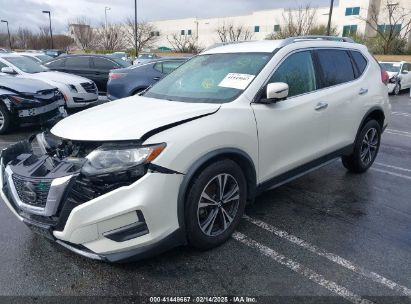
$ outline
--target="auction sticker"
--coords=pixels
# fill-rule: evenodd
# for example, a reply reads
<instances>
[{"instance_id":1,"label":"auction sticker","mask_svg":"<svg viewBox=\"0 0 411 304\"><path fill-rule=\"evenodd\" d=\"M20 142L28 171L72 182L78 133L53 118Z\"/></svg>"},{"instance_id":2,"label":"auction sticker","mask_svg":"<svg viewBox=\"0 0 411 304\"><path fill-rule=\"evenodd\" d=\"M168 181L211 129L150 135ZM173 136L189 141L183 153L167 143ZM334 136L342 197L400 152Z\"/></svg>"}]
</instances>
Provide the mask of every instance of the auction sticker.
<instances>
[{"instance_id":1,"label":"auction sticker","mask_svg":"<svg viewBox=\"0 0 411 304\"><path fill-rule=\"evenodd\" d=\"M246 74L234 73L230 73L226 75L226 76L219 84L218 86L222 87L239 89L240 90L244 90L251 82L255 77L254 75Z\"/></svg>"}]
</instances>

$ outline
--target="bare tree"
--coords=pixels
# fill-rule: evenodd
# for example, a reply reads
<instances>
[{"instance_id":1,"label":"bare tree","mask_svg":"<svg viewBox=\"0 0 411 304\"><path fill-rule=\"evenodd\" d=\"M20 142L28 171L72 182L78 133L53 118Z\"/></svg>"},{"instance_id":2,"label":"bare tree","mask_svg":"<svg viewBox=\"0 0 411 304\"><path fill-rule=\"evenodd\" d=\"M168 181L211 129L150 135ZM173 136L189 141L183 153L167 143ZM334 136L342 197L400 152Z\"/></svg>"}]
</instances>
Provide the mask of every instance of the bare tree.
<instances>
[{"instance_id":1,"label":"bare tree","mask_svg":"<svg viewBox=\"0 0 411 304\"><path fill-rule=\"evenodd\" d=\"M358 17L365 22L376 34L377 43L380 47L383 54L395 53L399 52L398 47L405 48L407 38L410 34L411 30L411 10L404 7L401 7L399 3L392 4L389 0L386 0L382 3L380 9L376 4L372 4L369 11L368 18ZM382 23L380 19L382 15L386 22Z\"/></svg>"},{"instance_id":2,"label":"bare tree","mask_svg":"<svg viewBox=\"0 0 411 304\"><path fill-rule=\"evenodd\" d=\"M235 25L232 23L223 23L217 27L216 32L218 35L221 42L229 42L242 41L251 40L253 35L253 34L250 29L242 25Z\"/></svg>"},{"instance_id":3,"label":"bare tree","mask_svg":"<svg viewBox=\"0 0 411 304\"><path fill-rule=\"evenodd\" d=\"M95 37L93 30L90 25L90 23L86 17L78 17L74 22L70 22L69 27L69 29L76 42L79 46L81 49L85 50L90 48L91 47Z\"/></svg>"},{"instance_id":4,"label":"bare tree","mask_svg":"<svg viewBox=\"0 0 411 304\"><path fill-rule=\"evenodd\" d=\"M137 45L135 45L135 24L133 18L130 17L126 19L124 25L125 39L128 45L132 45L137 52L137 54L144 49L148 48L152 48L154 44L158 39L159 33L154 26L146 22L142 22L137 24Z\"/></svg>"},{"instance_id":5,"label":"bare tree","mask_svg":"<svg viewBox=\"0 0 411 304\"><path fill-rule=\"evenodd\" d=\"M317 13L317 8L312 8L309 4L305 6L300 6L296 9L288 9L283 13L281 25L279 31L271 34L266 37L266 39L282 39L294 36L300 36L309 35L311 30L315 26L315 22Z\"/></svg>"},{"instance_id":6,"label":"bare tree","mask_svg":"<svg viewBox=\"0 0 411 304\"><path fill-rule=\"evenodd\" d=\"M34 34L33 33L29 28L19 27L15 36L15 44L14 44L17 48L26 49L30 48L31 47L29 43L32 38Z\"/></svg>"},{"instance_id":7,"label":"bare tree","mask_svg":"<svg viewBox=\"0 0 411 304\"><path fill-rule=\"evenodd\" d=\"M121 26L110 24L108 24L106 28L104 24L101 24L97 30L96 28L95 45L99 48L105 50L121 50L124 46L124 32Z\"/></svg>"},{"instance_id":8,"label":"bare tree","mask_svg":"<svg viewBox=\"0 0 411 304\"><path fill-rule=\"evenodd\" d=\"M178 33L175 34L167 36L167 39L170 44L173 48L175 50L178 52L185 53L198 53L200 52L202 48L198 45L197 39L195 38L191 35L181 35Z\"/></svg>"},{"instance_id":9,"label":"bare tree","mask_svg":"<svg viewBox=\"0 0 411 304\"><path fill-rule=\"evenodd\" d=\"M66 35L59 34L57 35L53 35L54 44L57 49L66 50L68 50L69 47L74 44L74 39Z\"/></svg>"}]
</instances>

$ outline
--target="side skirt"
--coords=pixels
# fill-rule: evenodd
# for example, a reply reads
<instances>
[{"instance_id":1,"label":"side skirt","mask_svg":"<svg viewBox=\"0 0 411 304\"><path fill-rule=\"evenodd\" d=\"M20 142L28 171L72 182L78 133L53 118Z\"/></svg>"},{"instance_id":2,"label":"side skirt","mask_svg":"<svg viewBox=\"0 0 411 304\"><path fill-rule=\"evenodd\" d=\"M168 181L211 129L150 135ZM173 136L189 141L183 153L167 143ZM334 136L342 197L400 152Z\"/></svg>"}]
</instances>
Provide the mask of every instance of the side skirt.
<instances>
[{"instance_id":1,"label":"side skirt","mask_svg":"<svg viewBox=\"0 0 411 304\"><path fill-rule=\"evenodd\" d=\"M257 186L257 195L269 189L273 189L300 177L328 164L343 155L349 155L353 152L354 144L350 145L336 151L321 157L303 165L293 169L280 175L268 180L263 182Z\"/></svg>"}]
</instances>

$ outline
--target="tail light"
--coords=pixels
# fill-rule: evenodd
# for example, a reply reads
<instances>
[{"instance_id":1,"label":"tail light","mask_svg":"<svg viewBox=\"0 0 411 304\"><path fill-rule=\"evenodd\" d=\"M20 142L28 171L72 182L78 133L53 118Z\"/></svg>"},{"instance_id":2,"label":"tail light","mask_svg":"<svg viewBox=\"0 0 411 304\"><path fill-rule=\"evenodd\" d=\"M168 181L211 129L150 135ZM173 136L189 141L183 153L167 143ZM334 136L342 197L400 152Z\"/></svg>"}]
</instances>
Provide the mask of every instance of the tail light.
<instances>
[{"instance_id":1,"label":"tail light","mask_svg":"<svg viewBox=\"0 0 411 304\"><path fill-rule=\"evenodd\" d=\"M109 73L109 80L117 79L125 77L127 75L124 73L118 73L113 72Z\"/></svg>"},{"instance_id":2,"label":"tail light","mask_svg":"<svg viewBox=\"0 0 411 304\"><path fill-rule=\"evenodd\" d=\"M381 69L381 79L384 84L387 85L389 81L389 77L390 78L388 74L385 70Z\"/></svg>"}]
</instances>

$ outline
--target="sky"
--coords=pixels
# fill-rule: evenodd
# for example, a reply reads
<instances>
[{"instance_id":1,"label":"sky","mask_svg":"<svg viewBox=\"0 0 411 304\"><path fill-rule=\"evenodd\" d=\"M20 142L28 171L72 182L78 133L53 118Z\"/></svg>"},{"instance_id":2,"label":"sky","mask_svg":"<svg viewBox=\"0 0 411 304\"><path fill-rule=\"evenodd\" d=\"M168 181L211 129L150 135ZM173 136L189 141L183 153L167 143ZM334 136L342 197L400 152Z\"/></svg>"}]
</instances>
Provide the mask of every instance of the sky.
<instances>
[{"instance_id":1,"label":"sky","mask_svg":"<svg viewBox=\"0 0 411 304\"><path fill-rule=\"evenodd\" d=\"M111 7L107 12L109 22L116 23L124 22L127 17L134 16L134 0L0 0L0 18L9 21L11 31L17 30L19 26L26 27L36 31L40 26L48 25L48 15L42 13L43 10L51 10L53 33L64 33L67 29L68 22L74 21L79 17L86 17L94 27L104 22L105 7ZM232 0L142 0L138 0L138 20L149 21L190 17L204 18L206 17L231 16L251 13L256 10L289 7L295 7L308 4L312 6L328 6L331 0ZM6 27L3 22L0 26L0 32L6 32Z\"/></svg>"}]
</instances>

